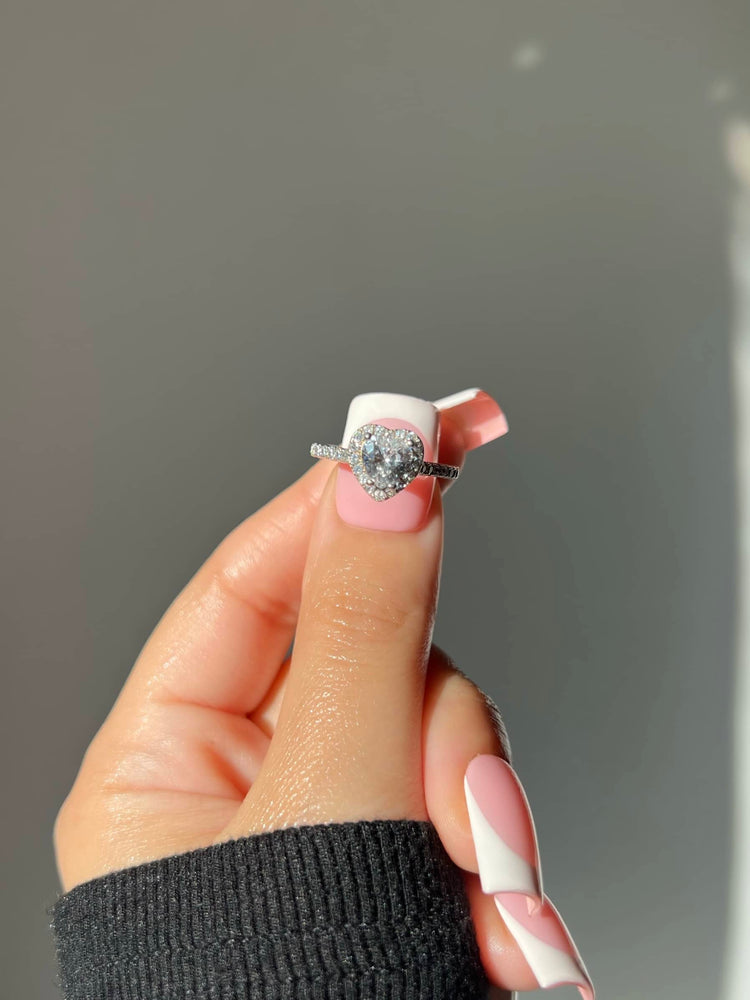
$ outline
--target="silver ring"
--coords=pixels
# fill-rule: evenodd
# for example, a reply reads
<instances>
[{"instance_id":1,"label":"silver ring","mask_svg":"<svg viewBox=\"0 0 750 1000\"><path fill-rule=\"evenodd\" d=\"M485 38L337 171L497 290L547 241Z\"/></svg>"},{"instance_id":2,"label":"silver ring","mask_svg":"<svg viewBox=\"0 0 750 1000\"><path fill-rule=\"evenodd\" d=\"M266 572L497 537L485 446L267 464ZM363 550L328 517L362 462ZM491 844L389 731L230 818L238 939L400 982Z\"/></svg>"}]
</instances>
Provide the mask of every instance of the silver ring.
<instances>
[{"instance_id":1,"label":"silver ring","mask_svg":"<svg viewBox=\"0 0 750 1000\"><path fill-rule=\"evenodd\" d=\"M460 467L424 461L424 445L417 433L404 429L391 429L376 423L361 425L351 436L348 445L324 445L315 443L310 446L311 457L329 459L349 465L363 489L376 501L387 500L402 491L419 475L453 479L459 478Z\"/></svg>"}]
</instances>

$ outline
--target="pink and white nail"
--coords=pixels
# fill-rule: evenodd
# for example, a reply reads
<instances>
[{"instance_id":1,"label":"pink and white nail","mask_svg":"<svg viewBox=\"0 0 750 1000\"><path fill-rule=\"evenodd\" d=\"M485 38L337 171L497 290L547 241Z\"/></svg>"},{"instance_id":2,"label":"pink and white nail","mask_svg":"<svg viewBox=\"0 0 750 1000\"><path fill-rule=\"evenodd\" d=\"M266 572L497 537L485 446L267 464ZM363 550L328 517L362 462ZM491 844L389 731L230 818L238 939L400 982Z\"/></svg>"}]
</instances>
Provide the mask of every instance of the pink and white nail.
<instances>
[{"instance_id":1,"label":"pink and white nail","mask_svg":"<svg viewBox=\"0 0 750 1000\"><path fill-rule=\"evenodd\" d=\"M464 788L482 889L493 896L496 907L541 987L546 988L568 984L577 986L584 1000L595 1000L593 985L580 955L560 915L543 892L538 845L531 810L520 780L508 763L498 756L484 753L472 759L465 772Z\"/></svg>"},{"instance_id":2,"label":"pink and white nail","mask_svg":"<svg viewBox=\"0 0 750 1000\"><path fill-rule=\"evenodd\" d=\"M362 488L351 469L343 465L339 467L336 487L336 503L339 514L345 521L358 527L394 531L417 531L425 521L432 497L435 481L432 477L417 476L406 488L386 502L379 502L370 497ZM438 410L428 401L406 395L387 393L365 393L353 398L349 406L342 442L346 446L357 428L368 423L378 423L390 429L404 429L416 432L423 442L425 461L436 460L439 443L440 428Z\"/></svg>"},{"instance_id":3,"label":"pink and white nail","mask_svg":"<svg viewBox=\"0 0 750 1000\"><path fill-rule=\"evenodd\" d=\"M486 893L518 893L527 897L530 913L542 906L543 898L541 866L536 834L530 807L521 783L513 769L500 757L489 754L481 754L472 759L465 772L464 789L482 889Z\"/></svg>"},{"instance_id":4,"label":"pink and white nail","mask_svg":"<svg viewBox=\"0 0 750 1000\"><path fill-rule=\"evenodd\" d=\"M564 985L576 986L584 1000L595 1000L595 990L590 976L568 930L554 905L545 897L543 904L535 913L529 914L522 898L513 894L495 894L494 899L496 908L527 962L540 988L546 989Z\"/></svg>"},{"instance_id":5,"label":"pink and white nail","mask_svg":"<svg viewBox=\"0 0 750 1000\"><path fill-rule=\"evenodd\" d=\"M503 435L508 432L508 422L498 403L486 392L478 388L470 388L435 401L434 405L441 415L449 419L456 429L460 432L465 450L470 451Z\"/></svg>"}]
</instances>

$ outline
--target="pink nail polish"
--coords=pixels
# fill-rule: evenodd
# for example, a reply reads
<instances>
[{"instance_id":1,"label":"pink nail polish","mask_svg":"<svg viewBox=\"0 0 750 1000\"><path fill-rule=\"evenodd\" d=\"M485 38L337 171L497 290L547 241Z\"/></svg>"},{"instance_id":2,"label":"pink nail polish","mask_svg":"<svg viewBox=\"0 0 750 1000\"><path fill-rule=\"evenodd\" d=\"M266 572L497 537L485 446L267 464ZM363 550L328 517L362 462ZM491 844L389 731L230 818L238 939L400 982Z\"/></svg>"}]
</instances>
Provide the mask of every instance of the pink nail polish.
<instances>
[{"instance_id":1,"label":"pink nail polish","mask_svg":"<svg viewBox=\"0 0 750 1000\"><path fill-rule=\"evenodd\" d=\"M349 467L340 464L337 471L336 504L340 517L350 524L360 527L401 532L418 530L424 523L431 503L435 481L433 477L418 476L401 492L385 501L376 501L365 492ZM356 396L350 404L342 443L347 444L353 432L365 423L378 423L392 429L402 428L416 432L423 442L425 461L432 461L437 454L439 430L438 412L431 402L405 395L382 393L369 393Z\"/></svg>"},{"instance_id":2,"label":"pink nail polish","mask_svg":"<svg viewBox=\"0 0 750 1000\"><path fill-rule=\"evenodd\" d=\"M472 450L497 438L508 432L508 422L498 403L487 393L478 388L471 388L437 400L434 404L440 413L448 416L462 436L464 447L467 451Z\"/></svg>"},{"instance_id":3,"label":"pink nail polish","mask_svg":"<svg viewBox=\"0 0 750 1000\"><path fill-rule=\"evenodd\" d=\"M485 893L520 893L527 897L530 913L539 908L543 898L541 868L537 839L530 807L521 783L513 769L500 757L488 753L472 758L465 772L464 788L482 888Z\"/></svg>"},{"instance_id":4,"label":"pink nail polish","mask_svg":"<svg viewBox=\"0 0 750 1000\"><path fill-rule=\"evenodd\" d=\"M573 985L578 988L583 1000L595 1000L595 990L591 979L573 940L560 915L549 899L545 897L541 908L530 915L519 896L511 894L495 894L494 899L495 905L537 980L539 986L544 989L565 985Z\"/></svg>"}]
</instances>

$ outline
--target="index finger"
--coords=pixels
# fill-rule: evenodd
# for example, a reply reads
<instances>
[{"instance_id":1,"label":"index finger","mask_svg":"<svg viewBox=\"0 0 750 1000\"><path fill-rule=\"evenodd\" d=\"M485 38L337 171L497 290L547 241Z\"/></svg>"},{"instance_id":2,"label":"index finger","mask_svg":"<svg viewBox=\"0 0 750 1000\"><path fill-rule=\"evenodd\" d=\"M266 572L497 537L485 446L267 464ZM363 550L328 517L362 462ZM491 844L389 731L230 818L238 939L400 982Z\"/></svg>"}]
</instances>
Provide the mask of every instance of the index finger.
<instances>
[{"instance_id":1,"label":"index finger","mask_svg":"<svg viewBox=\"0 0 750 1000\"><path fill-rule=\"evenodd\" d=\"M332 463L325 461L314 464L301 478L240 524L224 538L166 610L140 652L116 706L129 705L151 698L199 705L244 715L252 711L262 700L273 681L294 634L300 595L302 573L314 515Z\"/></svg>"}]
</instances>

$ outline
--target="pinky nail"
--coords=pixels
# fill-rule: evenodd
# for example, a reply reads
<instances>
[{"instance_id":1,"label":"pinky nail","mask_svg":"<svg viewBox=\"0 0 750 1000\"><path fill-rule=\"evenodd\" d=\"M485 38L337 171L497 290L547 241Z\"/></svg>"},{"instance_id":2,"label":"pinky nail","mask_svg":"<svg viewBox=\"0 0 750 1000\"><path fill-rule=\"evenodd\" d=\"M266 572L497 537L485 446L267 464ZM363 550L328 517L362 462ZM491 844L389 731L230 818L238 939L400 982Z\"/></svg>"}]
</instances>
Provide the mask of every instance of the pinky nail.
<instances>
[{"instance_id":1,"label":"pinky nail","mask_svg":"<svg viewBox=\"0 0 750 1000\"><path fill-rule=\"evenodd\" d=\"M520 893L527 897L529 913L540 908L543 898L542 877L537 839L530 807L520 781L514 770L500 757L489 754L481 754L472 759L465 772L464 789L482 889L486 893Z\"/></svg>"},{"instance_id":2,"label":"pinky nail","mask_svg":"<svg viewBox=\"0 0 750 1000\"><path fill-rule=\"evenodd\" d=\"M542 906L534 914L529 914L518 896L511 894L495 894L494 899L496 908L527 962L540 987L544 989L565 985L576 985L584 1000L595 1000L595 990L590 976L571 936L560 915L550 900L545 897Z\"/></svg>"}]
</instances>

